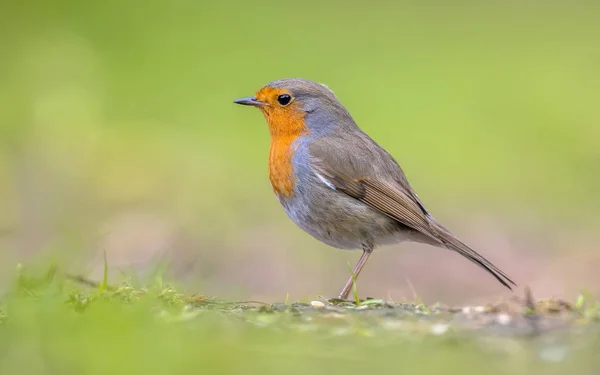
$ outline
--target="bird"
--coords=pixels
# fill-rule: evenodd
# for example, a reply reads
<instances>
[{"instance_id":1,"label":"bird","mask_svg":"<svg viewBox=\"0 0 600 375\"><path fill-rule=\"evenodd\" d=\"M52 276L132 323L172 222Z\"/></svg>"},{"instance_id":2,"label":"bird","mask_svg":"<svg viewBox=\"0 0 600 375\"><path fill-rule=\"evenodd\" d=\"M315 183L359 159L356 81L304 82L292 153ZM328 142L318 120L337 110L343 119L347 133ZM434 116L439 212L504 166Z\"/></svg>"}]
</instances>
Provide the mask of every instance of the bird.
<instances>
[{"instance_id":1,"label":"bird","mask_svg":"<svg viewBox=\"0 0 600 375\"><path fill-rule=\"evenodd\" d=\"M376 247L407 242L421 243L454 251L486 270L501 284L511 290L517 284L504 272L455 236L434 219L411 186L397 161L358 126L349 112L326 84L301 78L284 78L267 83L252 96L236 99L233 103L258 108L265 117L270 135L270 147L268 161L268 176L274 193L289 218L301 229L316 239L332 247L344 250L363 250L350 278L339 294L338 299L346 300L358 276Z\"/></svg>"}]
</instances>

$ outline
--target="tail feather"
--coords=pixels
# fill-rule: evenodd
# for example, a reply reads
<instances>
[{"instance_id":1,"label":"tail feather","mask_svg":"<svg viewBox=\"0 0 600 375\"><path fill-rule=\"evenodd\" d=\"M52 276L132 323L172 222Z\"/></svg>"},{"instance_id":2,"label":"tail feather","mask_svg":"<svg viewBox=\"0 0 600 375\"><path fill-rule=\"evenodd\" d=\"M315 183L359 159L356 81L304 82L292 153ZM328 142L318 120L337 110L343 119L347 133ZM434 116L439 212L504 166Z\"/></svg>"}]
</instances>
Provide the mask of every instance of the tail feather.
<instances>
[{"instance_id":1,"label":"tail feather","mask_svg":"<svg viewBox=\"0 0 600 375\"><path fill-rule=\"evenodd\" d=\"M518 285L504 272L481 255L462 242L451 233L438 223L434 222L430 224L437 229L437 234L436 238L440 241L443 246L458 253L483 268L491 274L503 285L509 289L512 290L511 284L516 287Z\"/></svg>"}]
</instances>

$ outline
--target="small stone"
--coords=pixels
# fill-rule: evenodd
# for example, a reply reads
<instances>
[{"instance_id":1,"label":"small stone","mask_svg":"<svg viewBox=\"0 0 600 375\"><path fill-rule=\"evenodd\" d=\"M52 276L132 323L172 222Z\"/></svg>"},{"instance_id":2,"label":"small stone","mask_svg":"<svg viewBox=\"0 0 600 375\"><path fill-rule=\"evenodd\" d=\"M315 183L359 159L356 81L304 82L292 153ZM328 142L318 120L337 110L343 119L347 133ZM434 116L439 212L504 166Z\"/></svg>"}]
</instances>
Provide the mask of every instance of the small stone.
<instances>
[{"instance_id":1,"label":"small stone","mask_svg":"<svg viewBox=\"0 0 600 375\"><path fill-rule=\"evenodd\" d=\"M325 304L323 302L315 300L310 302L311 306L318 308L320 308L325 307Z\"/></svg>"},{"instance_id":2,"label":"small stone","mask_svg":"<svg viewBox=\"0 0 600 375\"><path fill-rule=\"evenodd\" d=\"M504 325L509 325L512 320L511 316L505 313L501 313L496 316L496 320L499 324Z\"/></svg>"},{"instance_id":3,"label":"small stone","mask_svg":"<svg viewBox=\"0 0 600 375\"><path fill-rule=\"evenodd\" d=\"M447 324L437 323L431 327L431 333L435 335L441 335L447 332L447 331L449 327Z\"/></svg>"},{"instance_id":4,"label":"small stone","mask_svg":"<svg viewBox=\"0 0 600 375\"><path fill-rule=\"evenodd\" d=\"M486 312L485 311L485 306L477 306L473 308L474 311L478 313Z\"/></svg>"},{"instance_id":5,"label":"small stone","mask_svg":"<svg viewBox=\"0 0 600 375\"><path fill-rule=\"evenodd\" d=\"M545 361L550 362L561 362L566 358L567 354L567 348L563 346L552 346L541 349L539 353L540 358Z\"/></svg>"}]
</instances>

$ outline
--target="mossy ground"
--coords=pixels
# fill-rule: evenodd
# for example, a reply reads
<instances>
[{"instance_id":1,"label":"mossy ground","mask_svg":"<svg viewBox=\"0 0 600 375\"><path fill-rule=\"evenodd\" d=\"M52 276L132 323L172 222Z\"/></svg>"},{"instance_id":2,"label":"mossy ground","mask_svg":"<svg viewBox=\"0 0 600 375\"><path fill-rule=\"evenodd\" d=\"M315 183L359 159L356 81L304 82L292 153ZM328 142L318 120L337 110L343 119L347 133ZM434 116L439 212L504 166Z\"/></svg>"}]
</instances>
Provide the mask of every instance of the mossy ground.
<instances>
[{"instance_id":1,"label":"mossy ground","mask_svg":"<svg viewBox=\"0 0 600 375\"><path fill-rule=\"evenodd\" d=\"M563 374L568 371L585 374L598 368L600 304L584 294L572 303L553 299L535 302L531 296L479 306L446 307L440 304L431 306L371 299L355 301L329 301L324 299L302 302L263 303L254 301L234 302L181 292L157 279L146 287L136 286L126 280L114 287L103 284L85 286L81 281L63 277L54 269L43 277L33 277L20 268L15 286L4 296L0 316L0 374L171 374L337 373L396 372L400 373L491 374Z\"/></svg>"}]
</instances>

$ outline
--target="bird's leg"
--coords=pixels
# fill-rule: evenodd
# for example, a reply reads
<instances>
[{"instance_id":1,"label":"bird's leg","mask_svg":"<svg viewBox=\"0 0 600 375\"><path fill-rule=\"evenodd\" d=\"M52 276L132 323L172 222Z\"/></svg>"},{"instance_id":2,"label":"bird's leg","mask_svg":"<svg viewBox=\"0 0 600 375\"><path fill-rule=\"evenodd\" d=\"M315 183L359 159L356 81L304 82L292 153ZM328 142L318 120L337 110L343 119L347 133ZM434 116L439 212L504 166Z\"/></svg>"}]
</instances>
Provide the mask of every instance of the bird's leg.
<instances>
[{"instance_id":1,"label":"bird's leg","mask_svg":"<svg viewBox=\"0 0 600 375\"><path fill-rule=\"evenodd\" d=\"M369 245L363 245L363 252L353 272L353 276L351 276L341 292L338 298L344 301L348 296L352 288L354 283L373 250L373 246Z\"/></svg>"}]
</instances>

